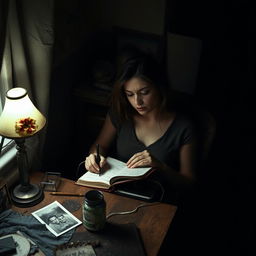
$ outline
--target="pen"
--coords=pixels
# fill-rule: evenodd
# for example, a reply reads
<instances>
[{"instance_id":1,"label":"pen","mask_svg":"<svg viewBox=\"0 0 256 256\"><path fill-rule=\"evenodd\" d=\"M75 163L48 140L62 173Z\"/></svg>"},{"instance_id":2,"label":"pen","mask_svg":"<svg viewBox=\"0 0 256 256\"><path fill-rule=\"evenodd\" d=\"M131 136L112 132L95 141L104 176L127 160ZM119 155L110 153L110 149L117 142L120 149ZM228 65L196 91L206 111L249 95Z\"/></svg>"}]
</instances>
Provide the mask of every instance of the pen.
<instances>
[{"instance_id":1,"label":"pen","mask_svg":"<svg viewBox=\"0 0 256 256\"><path fill-rule=\"evenodd\" d=\"M71 196L84 197L84 194L77 193L73 193L59 192L52 192L49 194L53 195L66 196Z\"/></svg>"},{"instance_id":2,"label":"pen","mask_svg":"<svg viewBox=\"0 0 256 256\"><path fill-rule=\"evenodd\" d=\"M99 176L101 174L100 159L100 152L98 151L100 151L99 147L100 147L98 143L96 146L96 155L97 153L96 158L96 163L98 164L99 168Z\"/></svg>"}]
</instances>

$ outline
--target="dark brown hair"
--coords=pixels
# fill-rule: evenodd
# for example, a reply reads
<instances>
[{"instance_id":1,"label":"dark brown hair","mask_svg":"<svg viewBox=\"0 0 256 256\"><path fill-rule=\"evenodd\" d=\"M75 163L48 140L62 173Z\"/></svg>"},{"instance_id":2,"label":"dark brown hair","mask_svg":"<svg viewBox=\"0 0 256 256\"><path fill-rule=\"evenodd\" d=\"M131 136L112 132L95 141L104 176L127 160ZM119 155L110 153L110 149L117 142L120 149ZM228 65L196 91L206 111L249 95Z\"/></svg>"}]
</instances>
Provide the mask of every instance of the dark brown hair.
<instances>
[{"instance_id":1,"label":"dark brown hair","mask_svg":"<svg viewBox=\"0 0 256 256\"><path fill-rule=\"evenodd\" d=\"M111 102L111 110L116 116L119 120L117 121L122 122L126 120L131 120L133 115L135 111L129 102L123 88L125 83L131 79L136 77L141 79L155 87L159 94L161 103L160 110L167 107L167 103L168 85L166 76L164 70L163 66L159 63L151 56L147 54L142 53L135 57L129 58L124 62L120 70L113 88Z\"/></svg>"}]
</instances>

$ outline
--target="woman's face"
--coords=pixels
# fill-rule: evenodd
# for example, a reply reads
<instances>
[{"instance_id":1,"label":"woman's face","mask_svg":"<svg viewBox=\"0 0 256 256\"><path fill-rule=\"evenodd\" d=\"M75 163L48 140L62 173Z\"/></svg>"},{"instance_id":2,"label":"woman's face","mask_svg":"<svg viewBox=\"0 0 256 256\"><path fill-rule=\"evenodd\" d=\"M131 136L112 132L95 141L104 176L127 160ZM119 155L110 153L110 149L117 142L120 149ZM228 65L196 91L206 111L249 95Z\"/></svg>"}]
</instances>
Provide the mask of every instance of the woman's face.
<instances>
[{"instance_id":1,"label":"woman's face","mask_svg":"<svg viewBox=\"0 0 256 256\"><path fill-rule=\"evenodd\" d=\"M124 85L124 91L128 100L134 109L141 115L145 115L156 109L159 104L159 95L157 91L154 86L139 78L134 77L127 81Z\"/></svg>"}]
</instances>

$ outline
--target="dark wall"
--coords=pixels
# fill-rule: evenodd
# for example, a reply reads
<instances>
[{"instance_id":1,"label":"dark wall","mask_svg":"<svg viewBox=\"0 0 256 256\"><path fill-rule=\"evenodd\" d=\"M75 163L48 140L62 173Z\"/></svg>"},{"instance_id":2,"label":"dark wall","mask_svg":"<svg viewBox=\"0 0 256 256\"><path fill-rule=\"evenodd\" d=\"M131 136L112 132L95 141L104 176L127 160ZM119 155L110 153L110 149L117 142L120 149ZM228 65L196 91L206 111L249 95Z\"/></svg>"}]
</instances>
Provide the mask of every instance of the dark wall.
<instances>
[{"instance_id":1,"label":"dark wall","mask_svg":"<svg viewBox=\"0 0 256 256\"><path fill-rule=\"evenodd\" d=\"M251 38L252 24L252 12L244 1L178 1L168 1L169 11L167 28L169 32L202 39L202 50L197 85L195 95L196 99L214 115L217 123L217 133L202 181L200 210L202 234L201 241L208 249L204 252L208 255L209 251L218 254L221 248L222 254L233 255L253 255L253 237L255 233L255 225L253 205L253 195L255 191L255 176L253 160L253 146L255 142L254 127L252 123L253 112L252 86L254 79L254 72L252 67L255 62L252 58L254 50L254 42Z\"/></svg>"}]
</instances>

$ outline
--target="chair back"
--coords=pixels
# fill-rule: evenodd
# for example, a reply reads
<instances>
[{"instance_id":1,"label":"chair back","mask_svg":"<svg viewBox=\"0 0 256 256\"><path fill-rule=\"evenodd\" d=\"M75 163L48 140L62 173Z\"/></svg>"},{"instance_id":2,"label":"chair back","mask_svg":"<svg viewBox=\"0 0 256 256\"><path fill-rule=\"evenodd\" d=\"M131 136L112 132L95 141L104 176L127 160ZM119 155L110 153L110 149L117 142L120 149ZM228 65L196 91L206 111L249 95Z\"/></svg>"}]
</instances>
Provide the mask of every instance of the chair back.
<instances>
[{"instance_id":1,"label":"chair back","mask_svg":"<svg viewBox=\"0 0 256 256\"><path fill-rule=\"evenodd\" d=\"M198 149L199 154L198 159L198 164L199 170L203 168L208 158L215 137L216 131L216 121L213 115L205 108L198 103L193 96L186 93L175 91L171 91L170 95L171 105L178 111L187 115L195 124L198 137Z\"/></svg>"}]
</instances>

